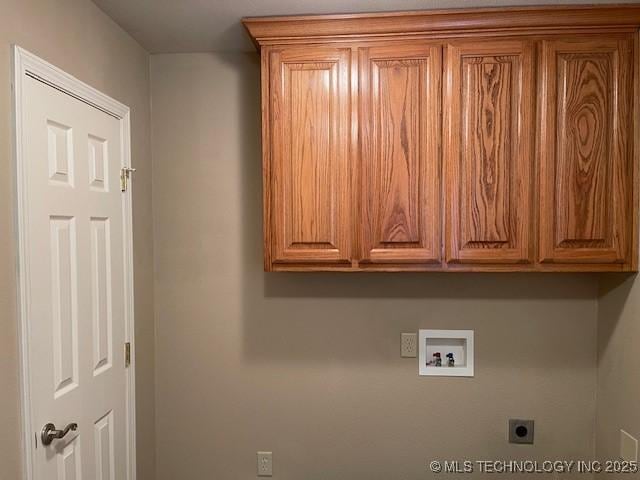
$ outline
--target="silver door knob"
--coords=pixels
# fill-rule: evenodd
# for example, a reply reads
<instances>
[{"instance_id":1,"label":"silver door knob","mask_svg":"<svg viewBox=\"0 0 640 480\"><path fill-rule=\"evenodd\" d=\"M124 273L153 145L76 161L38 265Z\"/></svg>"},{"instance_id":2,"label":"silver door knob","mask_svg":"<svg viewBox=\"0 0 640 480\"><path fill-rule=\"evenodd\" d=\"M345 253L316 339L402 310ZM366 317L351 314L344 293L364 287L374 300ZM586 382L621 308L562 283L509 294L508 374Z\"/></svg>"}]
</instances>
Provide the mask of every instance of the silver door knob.
<instances>
[{"instance_id":1,"label":"silver door knob","mask_svg":"<svg viewBox=\"0 0 640 480\"><path fill-rule=\"evenodd\" d=\"M78 427L77 423L71 423L62 430L56 430L54 423L47 423L43 428L41 435L41 440L43 445L46 446L50 445L54 439L60 439L67 435L70 431L76 431Z\"/></svg>"}]
</instances>

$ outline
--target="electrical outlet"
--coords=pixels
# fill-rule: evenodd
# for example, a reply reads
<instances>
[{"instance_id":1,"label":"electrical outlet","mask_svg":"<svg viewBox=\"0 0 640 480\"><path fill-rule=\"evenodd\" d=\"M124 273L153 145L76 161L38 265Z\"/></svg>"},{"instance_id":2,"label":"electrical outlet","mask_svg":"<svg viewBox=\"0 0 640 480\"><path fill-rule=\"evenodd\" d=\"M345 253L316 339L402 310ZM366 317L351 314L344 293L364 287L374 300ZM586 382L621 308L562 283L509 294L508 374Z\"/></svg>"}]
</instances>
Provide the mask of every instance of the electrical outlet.
<instances>
[{"instance_id":1,"label":"electrical outlet","mask_svg":"<svg viewBox=\"0 0 640 480\"><path fill-rule=\"evenodd\" d=\"M273 463L272 452L257 452L257 475L260 477L271 477L272 475Z\"/></svg>"},{"instance_id":2,"label":"electrical outlet","mask_svg":"<svg viewBox=\"0 0 640 480\"><path fill-rule=\"evenodd\" d=\"M534 444L534 420L509 419L509 442L519 444Z\"/></svg>"},{"instance_id":3,"label":"electrical outlet","mask_svg":"<svg viewBox=\"0 0 640 480\"><path fill-rule=\"evenodd\" d=\"M401 333L401 357L406 358L417 358L417 333Z\"/></svg>"},{"instance_id":4,"label":"electrical outlet","mask_svg":"<svg viewBox=\"0 0 640 480\"><path fill-rule=\"evenodd\" d=\"M638 440L625 431L620 429L620 458L624 461L637 462L638 458Z\"/></svg>"}]
</instances>

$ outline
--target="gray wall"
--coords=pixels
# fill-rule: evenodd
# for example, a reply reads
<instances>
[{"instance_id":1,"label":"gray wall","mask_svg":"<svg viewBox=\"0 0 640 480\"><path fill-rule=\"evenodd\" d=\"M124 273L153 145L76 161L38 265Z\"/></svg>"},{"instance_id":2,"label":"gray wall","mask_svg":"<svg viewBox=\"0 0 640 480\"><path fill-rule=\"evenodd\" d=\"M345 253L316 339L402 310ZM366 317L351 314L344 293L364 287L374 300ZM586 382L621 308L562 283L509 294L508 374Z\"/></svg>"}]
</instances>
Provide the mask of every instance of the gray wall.
<instances>
[{"instance_id":1,"label":"gray wall","mask_svg":"<svg viewBox=\"0 0 640 480\"><path fill-rule=\"evenodd\" d=\"M16 43L131 107L132 111L132 149L133 165L138 169L134 194L134 254L135 266L137 365L137 402L138 410L139 480L154 479L155 454L154 439L154 386L153 263L151 197L151 166L149 132L149 91L148 54L89 0L0 0L0 246L0 404L0 480L16 480L20 478L21 462L20 448L21 426L19 415L15 256L15 233L13 223L14 196L12 147L11 76L10 45Z\"/></svg>"},{"instance_id":2,"label":"gray wall","mask_svg":"<svg viewBox=\"0 0 640 480\"><path fill-rule=\"evenodd\" d=\"M259 62L257 54L189 54L151 56L156 328L156 386L157 432L174 432L157 438L157 480L245 479L255 477L255 451L273 450L276 478L351 480L431 478L425 467L427 459L558 458L590 459L593 455L595 430L597 277L588 275L382 274L264 274L262 270ZM399 358L399 333L423 328L473 328L476 333L476 375L474 379L418 378L416 361ZM506 422L510 416L536 419L536 446L517 448L506 443Z\"/></svg>"},{"instance_id":3,"label":"gray wall","mask_svg":"<svg viewBox=\"0 0 640 480\"><path fill-rule=\"evenodd\" d=\"M598 316L598 327L597 438L597 458L604 460L618 459L620 451L620 429L623 429L636 438L640 438L640 284L633 275L626 278L615 275L608 275L601 280ZM629 478L628 474L618 478ZM605 478L616 478L612 475Z\"/></svg>"}]
</instances>

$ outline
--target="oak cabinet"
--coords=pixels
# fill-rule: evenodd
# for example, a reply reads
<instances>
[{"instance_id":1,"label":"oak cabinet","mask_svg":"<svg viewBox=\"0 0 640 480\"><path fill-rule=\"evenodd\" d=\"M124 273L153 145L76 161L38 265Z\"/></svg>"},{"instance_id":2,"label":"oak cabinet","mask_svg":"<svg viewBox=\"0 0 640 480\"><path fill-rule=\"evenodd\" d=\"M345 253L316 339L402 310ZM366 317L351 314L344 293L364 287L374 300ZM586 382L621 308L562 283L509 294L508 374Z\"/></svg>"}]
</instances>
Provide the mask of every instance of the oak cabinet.
<instances>
[{"instance_id":1,"label":"oak cabinet","mask_svg":"<svg viewBox=\"0 0 640 480\"><path fill-rule=\"evenodd\" d=\"M361 222L359 226L362 248L361 265L403 263L432 264L441 262L441 225L439 151L440 124L441 46L415 42L411 44L366 47L359 49L360 109L360 180L359 199L361 207Z\"/></svg>"},{"instance_id":2,"label":"oak cabinet","mask_svg":"<svg viewBox=\"0 0 640 480\"><path fill-rule=\"evenodd\" d=\"M540 261L546 263L624 263L628 260L633 236L632 198L634 165L631 148L633 137L632 97L633 41L629 36L620 37L595 35L570 39L546 40L542 42L541 82L540 175L541 198L540 219Z\"/></svg>"},{"instance_id":3,"label":"oak cabinet","mask_svg":"<svg viewBox=\"0 0 640 480\"><path fill-rule=\"evenodd\" d=\"M312 49L298 48L271 51L269 58L270 73L269 119L270 139L265 148L270 149L269 164L265 173L269 180L265 185L270 204L266 221L268 244L270 248L270 262L276 264L295 264L350 265L352 240L351 215L351 190L350 186L352 159L349 153L351 129L350 83L351 49L321 47Z\"/></svg>"},{"instance_id":4,"label":"oak cabinet","mask_svg":"<svg viewBox=\"0 0 640 480\"><path fill-rule=\"evenodd\" d=\"M638 155L640 84L639 51L640 5L615 6L532 7L381 14L250 18L243 21L262 54L262 78L264 225L264 270L321 271L637 271Z\"/></svg>"},{"instance_id":5,"label":"oak cabinet","mask_svg":"<svg viewBox=\"0 0 640 480\"><path fill-rule=\"evenodd\" d=\"M447 61L445 102L448 106L445 112L445 172L447 212L446 230L446 260L450 263L505 263L509 264L532 263L532 220L534 216L532 193L534 146L534 49L531 41L481 41L476 40L451 44L447 48Z\"/></svg>"}]
</instances>

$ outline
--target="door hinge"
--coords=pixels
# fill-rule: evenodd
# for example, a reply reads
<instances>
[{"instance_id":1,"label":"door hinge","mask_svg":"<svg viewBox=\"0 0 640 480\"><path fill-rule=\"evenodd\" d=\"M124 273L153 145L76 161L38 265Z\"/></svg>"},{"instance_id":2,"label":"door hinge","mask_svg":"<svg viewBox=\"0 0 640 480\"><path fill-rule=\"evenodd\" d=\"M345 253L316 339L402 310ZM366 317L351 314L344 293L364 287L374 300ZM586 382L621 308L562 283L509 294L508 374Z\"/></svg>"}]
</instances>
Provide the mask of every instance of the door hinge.
<instances>
[{"instance_id":1,"label":"door hinge","mask_svg":"<svg viewBox=\"0 0 640 480\"><path fill-rule=\"evenodd\" d=\"M131 344L130 342L126 342L125 345L125 367L129 367L131 363Z\"/></svg>"},{"instance_id":2,"label":"door hinge","mask_svg":"<svg viewBox=\"0 0 640 480\"><path fill-rule=\"evenodd\" d=\"M133 173L137 170L135 168L125 167L124 166L121 170L120 178L121 182L121 191L124 192L127 190L129 180L131 179L131 173Z\"/></svg>"}]
</instances>

